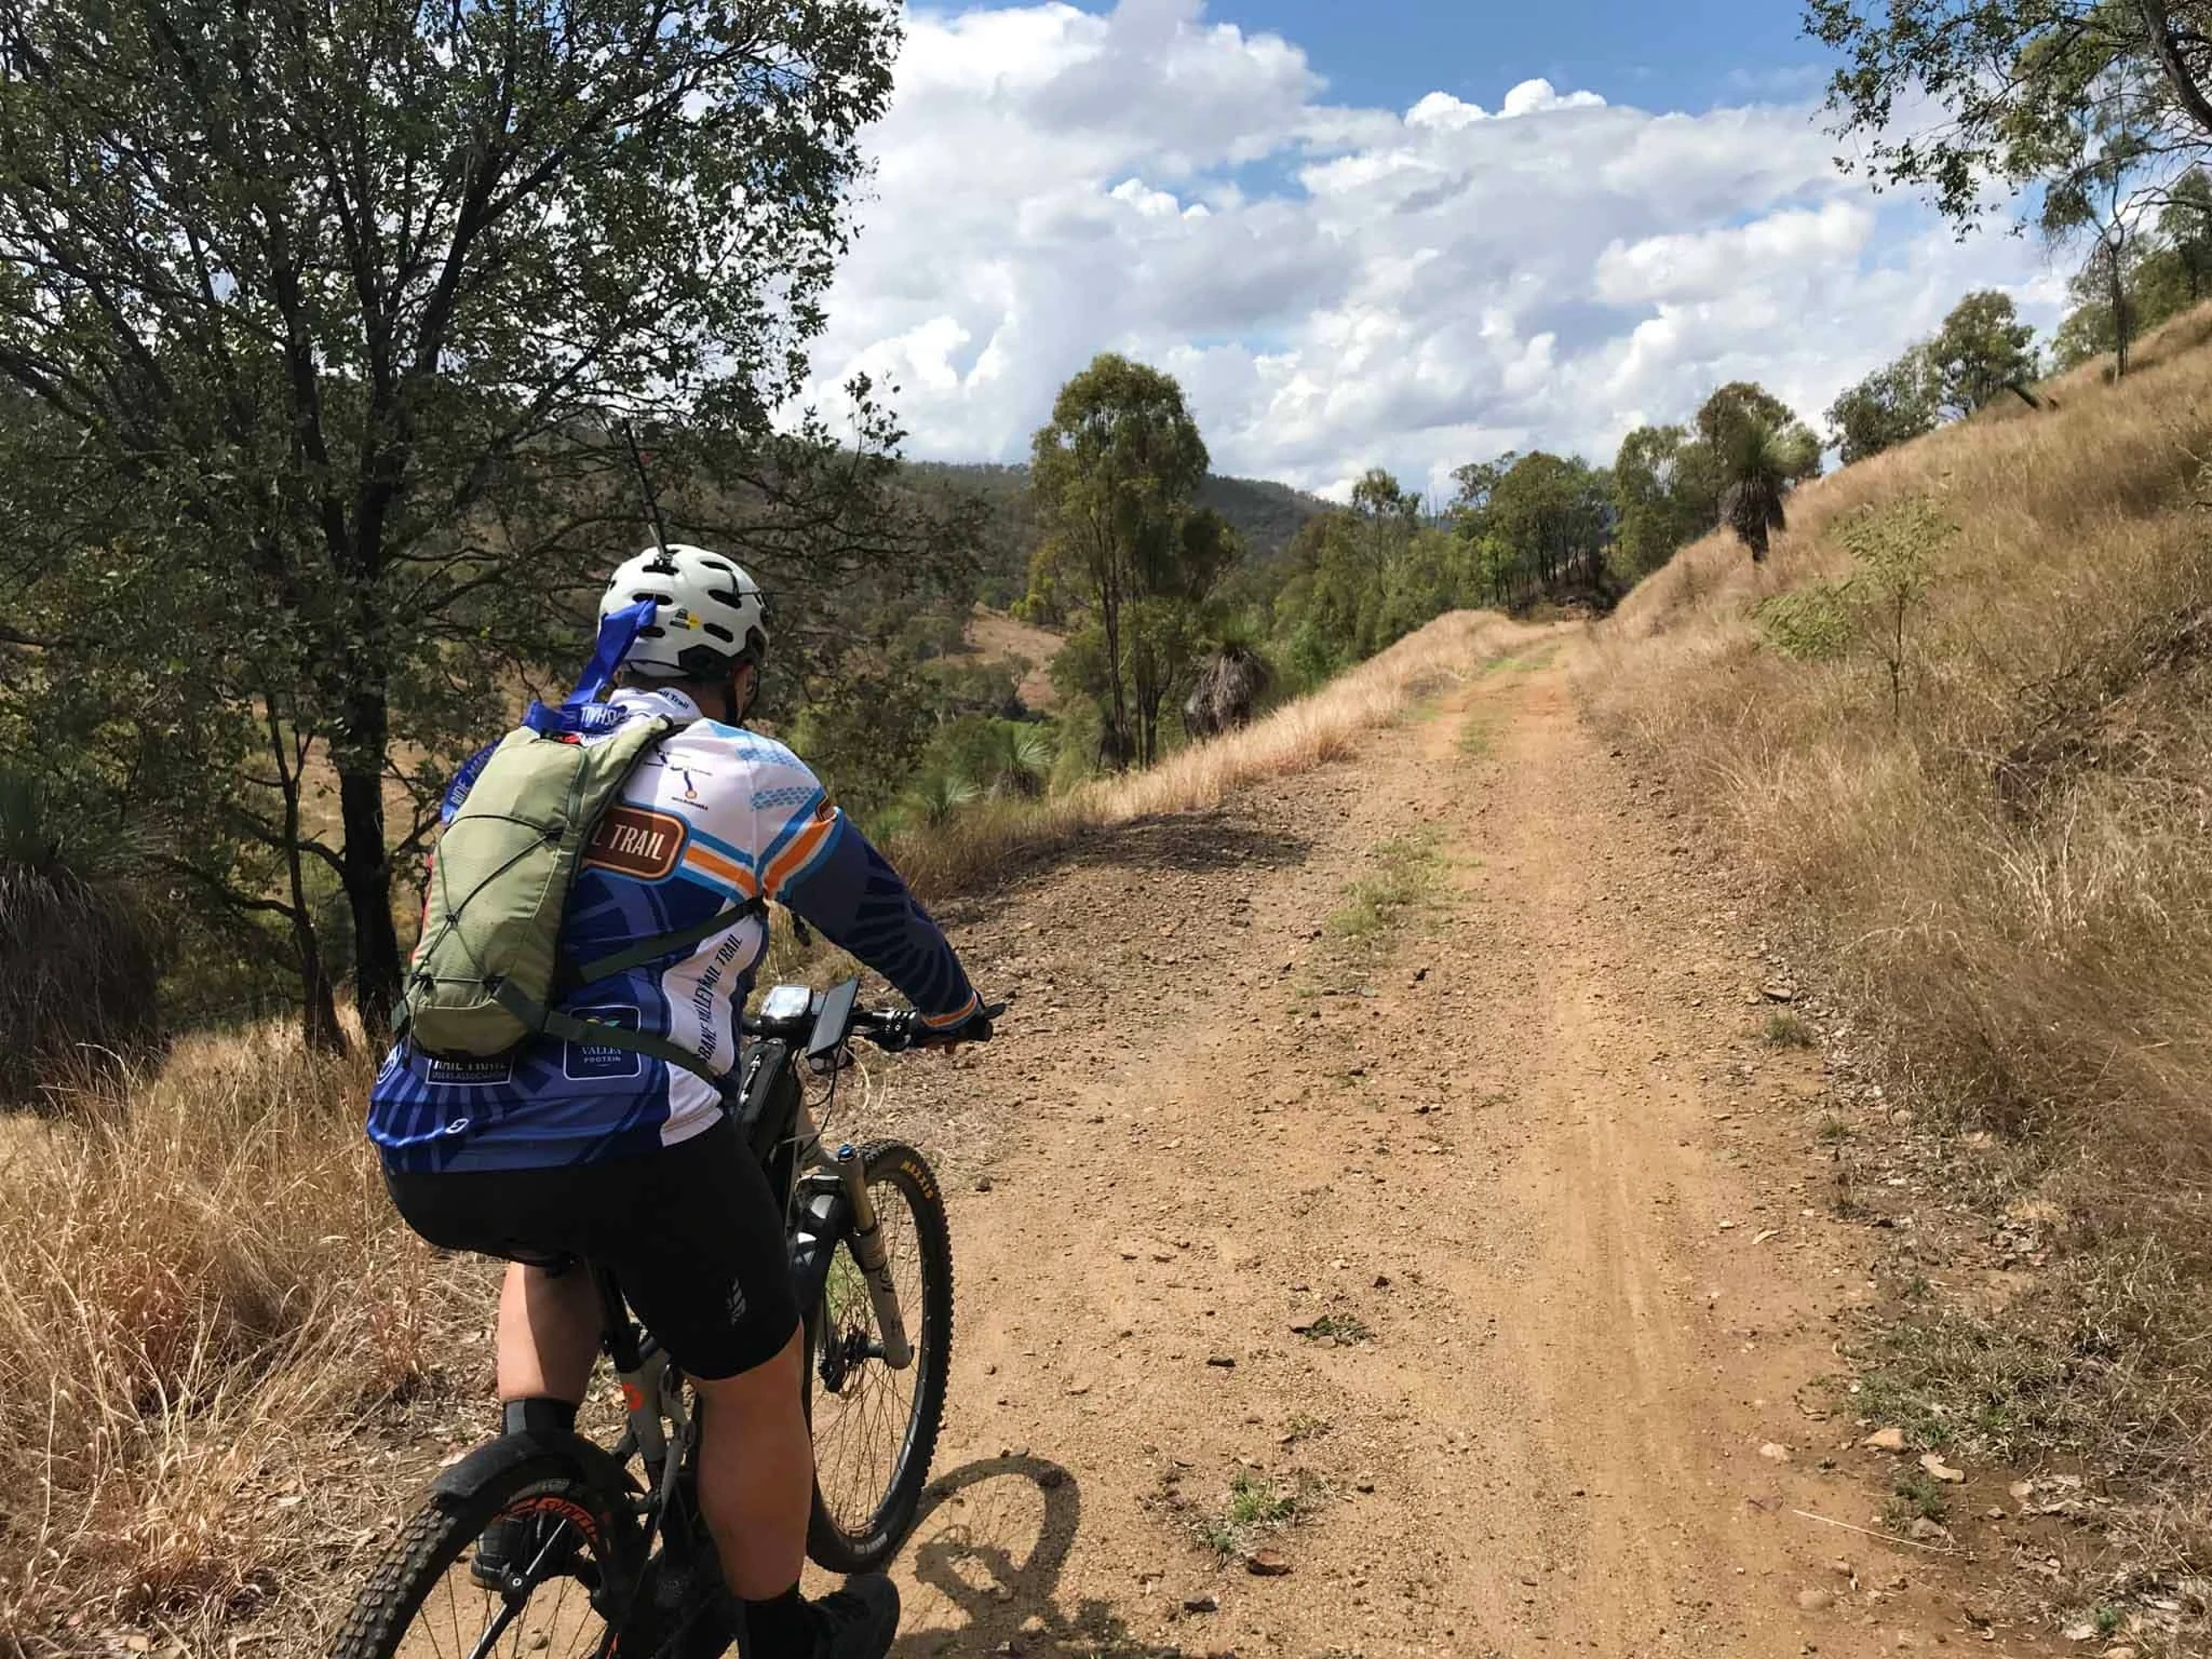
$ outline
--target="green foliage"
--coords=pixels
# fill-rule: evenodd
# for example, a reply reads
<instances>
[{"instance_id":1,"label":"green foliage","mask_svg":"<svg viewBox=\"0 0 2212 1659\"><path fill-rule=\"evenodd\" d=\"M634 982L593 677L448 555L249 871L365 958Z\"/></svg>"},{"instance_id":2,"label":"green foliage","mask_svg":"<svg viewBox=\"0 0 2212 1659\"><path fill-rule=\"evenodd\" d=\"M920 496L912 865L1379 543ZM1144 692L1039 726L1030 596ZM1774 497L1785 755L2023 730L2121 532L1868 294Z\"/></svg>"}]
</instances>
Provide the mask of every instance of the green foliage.
<instances>
[{"instance_id":1,"label":"green foliage","mask_svg":"<svg viewBox=\"0 0 2212 1659\"><path fill-rule=\"evenodd\" d=\"M925 678L909 664L897 659L868 662L855 658L813 683L804 711L796 723L791 740L843 808L864 826L871 826L907 787L931 741L938 721Z\"/></svg>"},{"instance_id":2,"label":"green foliage","mask_svg":"<svg viewBox=\"0 0 2212 1659\"><path fill-rule=\"evenodd\" d=\"M240 0L227 6L41 5L19 11L0 42L0 371L16 399L0 412L0 537L10 550L9 611L54 618L81 692L158 727L189 727L182 755L251 759L251 772L169 761L123 782L134 808L178 821L178 879L212 914L276 916L290 939L314 1032L335 1039L307 871L317 864L342 881L359 965L356 995L372 1028L388 1008L400 969L391 875L419 853L442 780L525 676L573 658L611 522L636 522L626 461L597 423L613 408L648 426L674 527L704 540L743 525L772 588L928 564L946 543L898 543L885 454L896 431L860 385L859 445L815 420L772 423L805 381L805 350L848 229L842 194L862 165L858 131L886 106L898 25L880 0L807 0L779 8L582 0L548 9ZM327 770L339 779L335 822L320 821L303 780ZM396 776L413 796L399 823L387 823L387 785Z\"/></svg>"},{"instance_id":3,"label":"green foliage","mask_svg":"<svg viewBox=\"0 0 2212 1659\"><path fill-rule=\"evenodd\" d=\"M1893 723L1901 717L1903 692L1909 668L1909 620L1924 601L1934 555L1955 535L1955 528L1942 518L1927 498L1915 496L1854 515L1838 528L1837 536L1859 561L1859 571L1854 577L1866 611L1866 632L1886 673L1891 691Z\"/></svg>"},{"instance_id":4,"label":"green foliage","mask_svg":"<svg viewBox=\"0 0 2212 1659\"><path fill-rule=\"evenodd\" d=\"M1039 722L970 716L955 721L943 728L931 746L925 768L969 780L982 795L1034 799L1044 793L1057 757L1050 730Z\"/></svg>"},{"instance_id":5,"label":"green foliage","mask_svg":"<svg viewBox=\"0 0 2212 1659\"><path fill-rule=\"evenodd\" d=\"M1557 589L1579 583L1603 592L1610 515L1610 491L1607 479L1577 457L1562 457L1540 451L1516 458L1491 488L1480 529L1511 554L1507 580L1527 591Z\"/></svg>"},{"instance_id":6,"label":"green foliage","mask_svg":"<svg viewBox=\"0 0 2212 1659\"><path fill-rule=\"evenodd\" d=\"M1763 1039L1770 1046L1805 1050L1814 1049L1819 1046L1817 1034L1807 1019L1793 1010L1775 1011L1768 1016L1762 1031Z\"/></svg>"},{"instance_id":7,"label":"green foliage","mask_svg":"<svg viewBox=\"0 0 2212 1659\"><path fill-rule=\"evenodd\" d=\"M1926 347L1938 410L1960 418L1975 412L2004 394L2010 386L2029 385L2037 375L2037 360L2031 327L2018 321L2012 297L1998 290L1980 290L1968 295L1956 305Z\"/></svg>"},{"instance_id":8,"label":"green foliage","mask_svg":"<svg viewBox=\"0 0 2212 1659\"><path fill-rule=\"evenodd\" d=\"M1809 584L1769 598L1756 613L1763 638L1781 654L1802 660L1833 661L1863 650L1880 665L1888 688L1893 721L1901 716L1903 696L1911 667L1910 622L1924 602L1936 557L1957 532L1928 499L1915 495L1856 513L1839 524L1834 534L1855 558L1853 573L1840 582Z\"/></svg>"},{"instance_id":9,"label":"green foliage","mask_svg":"<svg viewBox=\"0 0 2212 1659\"><path fill-rule=\"evenodd\" d=\"M1198 1516L1192 1525L1198 1540L1226 1560L1249 1554L1262 1537L1287 1525L1310 1512L1319 1502L1324 1490L1317 1478L1302 1471L1294 1482L1285 1486L1253 1469L1239 1469L1231 1478L1226 1498L1219 1514Z\"/></svg>"},{"instance_id":10,"label":"green foliage","mask_svg":"<svg viewBox=\"0 0 2212 1659\"><path fill-rule=\"evenodd\" d=\"M2157 159L2153 176L2171 180L2195 167L2212 147L2212 105L2205 92L2208 63L2198 8L2166 0L1922 0L1873 6L1860 0L1808 0L1808 30L1842 56L1829 85L1829 106L1874 179L1924 190L1947 215L1967 223L1985 212L1992 181L2020 191L2045 180L2064 181L2068 166L2084 154L2076 135L2087 125L2125 131L2134 151ZM1903 110L1926 112L1922 124L1907 130L1896 118Z\"/></svg>"},{"instance_id":11,"label":"green foliage","mask_svg":"<svg viewBox=\"0 0 2212 1659\"><path fill-rule=\"evenodd\" d=\"M1095 686L1103 717L1102 755L1111 764L1150 763L1158 753L1160 710L1189 660L1195 626L1184 615L1236 556L1236 538L1219 515L1192 505L1207 465L1206 448L1173 377L1108 353L1068 382L1056 398L1052 420L1034 435L1031 476L1039 518L1046 535L1031 565L1032 606L1084 607L1098 626L1098 647L1067 680Z\"/></svg>"},{"instance_id":12,"label":"green foliage","mask_svg":"<svg viewBox=\"0 0 2212 1659\"><path fill-rule=\"evenodd\" d=\"M1733 381L1711 392L1694 420L1697 435L1724 473L1732 451L1738 448L1746 428L1784 434L1804 430L1804 424L1787 404L1756 383ZM1793 470L1786 482L1818 474L1819 450L1815 445L1808 454L1800 451L1790 455ZM1725 489L1727 479L1720 479L1719 486Z\"/></svg>"},{"instance_id":13,"label":"green foliage","mask_svg":"<svg viewBox=\"0 0 2212 1659\"><path fill-rule=\"evenodd\" d=\"M1897 359L1840 394L1827 412L1826 420L1840 448L1840 462L1847 466L1931 431L1940 419L1938 378L1926 344L1910 347Z\"/></svg>"},{"instance_id":14,"label":"green foliage","mask_svg":"<svg viewBox=\"0 0 2212 1659\"><path fill-rule=\"evenodd\" d=\"M1795 660L1827 661L1843 658L1851 645L1854 630L1849 585L1843 583L1810 582L1772 595L1762 602L1754 613L1763 639L1770 647Z\"/></svg>"},{"instance_id":15,"label":"green foliage","mask_svg":"<svg viewBox=\"0 0 2212 1659\"><path fill-rule=\"evenodd\" d=\"M932 830L942 829L952 822L961 810L979 798L976 785L950 771L939 771L927 774L901 798L898 803L901 822Z\"/></svg>"},{"instance_id":16,"label":"green foliage","mask_svg":"<svg viewBox=\"0 0 2212 1659\"><path fill-rule=\"evenodd\" d=\"M2069 287L2075 305L2054 335L2050 351L2056 368L2066 370L2101 354L2118 354L2125 343L2212 296L2212 181L2201 168L2178 181L2153 226L2134 231L2117 248L2101 238Z\"/></svg>"},{"instance_id":17,"label":"green foliage","mask_svg":"<svg viewBox=\"0 0 2212 1659\"><path fill-rule=\"evenodd\" d=\"M1373 868L1347 886L1343 904L1326 919L1327 931L1343 941L1363 941L1400 926L1427 907L1443 872L1432 836L1414 835L1382 842L1374 849Z\"/></svg>"},{"instance_id":18,"label":"green foliage","mask_svg":"<svg viewBox=\"0 0 2212 1659\"><path fill-rule=\"evenodd\" d=\"M1612 498L1618 526L1613 556L1616 566L1631 582L1662 566L1678 549L1711 529L1718 516L1718 489L1713 456L1708 446L1679 425L1644 426L1635 429L1624 438L1611 470Z\"/></svg>"}]
</instances>

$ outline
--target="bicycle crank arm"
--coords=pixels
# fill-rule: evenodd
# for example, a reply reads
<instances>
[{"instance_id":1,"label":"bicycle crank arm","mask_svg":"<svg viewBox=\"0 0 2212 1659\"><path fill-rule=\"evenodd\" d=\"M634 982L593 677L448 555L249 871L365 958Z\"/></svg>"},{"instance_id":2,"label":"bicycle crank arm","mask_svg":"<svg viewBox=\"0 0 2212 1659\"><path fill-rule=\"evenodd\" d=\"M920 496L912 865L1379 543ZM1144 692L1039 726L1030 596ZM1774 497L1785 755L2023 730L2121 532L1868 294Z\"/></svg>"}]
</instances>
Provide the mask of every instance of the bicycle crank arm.
<instances>
[{"instance_id":1,"label":"bicycle crank arm","mask_svg":"<svg viewBox=\"0 0 2212 1659\"><path fill-rule=\"evenodd\" d=\"M838 1148L836 1166L851 1212L849 1242L868 1286L875 1316L884 1362L893 1369L902 1370L911 1365L914 1357L892 1278L878 1216L867 1185L862 1160L849 1143Z\"/></svg>"}]
</instances>

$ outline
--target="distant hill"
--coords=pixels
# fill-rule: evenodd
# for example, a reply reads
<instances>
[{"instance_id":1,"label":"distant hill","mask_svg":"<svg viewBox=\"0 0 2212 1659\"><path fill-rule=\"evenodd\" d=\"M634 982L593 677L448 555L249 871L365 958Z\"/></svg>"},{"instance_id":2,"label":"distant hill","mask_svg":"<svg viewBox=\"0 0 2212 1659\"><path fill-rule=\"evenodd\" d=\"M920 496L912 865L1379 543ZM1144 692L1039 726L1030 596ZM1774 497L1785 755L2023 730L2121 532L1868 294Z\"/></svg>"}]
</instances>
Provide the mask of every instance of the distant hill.
<instances>
[{"instance_id":1,"label":"distant hill","mask_svg":"<svg viewBox=\"0 0 2212 1659\"><path fill-rule=\"evenodd\" d=\"M1003 608L1026 590L1028 561L1040 537L1029 488L1029 469L1024 465L912 462L907 470L916 480L979 494L991 508L982 552L983 578L977 595L988 605ZM1254 560L1265 563L1281 554L1301 525L1332 505L1319 498L1278 482L1209 475L1199 488L1198 503L1220 513L1243 536Z\"/></svg>"}]
</instances>

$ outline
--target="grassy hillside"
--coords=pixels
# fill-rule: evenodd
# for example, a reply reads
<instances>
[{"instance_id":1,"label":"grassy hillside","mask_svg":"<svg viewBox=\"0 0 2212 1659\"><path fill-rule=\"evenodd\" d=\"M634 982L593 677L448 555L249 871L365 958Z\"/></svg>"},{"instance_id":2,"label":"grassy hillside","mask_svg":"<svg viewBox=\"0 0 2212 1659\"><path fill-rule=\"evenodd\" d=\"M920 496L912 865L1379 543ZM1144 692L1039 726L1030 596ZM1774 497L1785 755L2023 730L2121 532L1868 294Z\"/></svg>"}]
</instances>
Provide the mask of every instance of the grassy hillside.
<instances>
[{"instance_id":1,"label":"grassy hillside","mask_svg":"<svg viewBox=\"0 0 2212 1659\"><path fill-rule=\"evenodd\" d=\"M2054 410L2003 408L1821 480L1791 498L1791 527L1763 569L1723 537L1691 546L1634 593L1605 629L1585 689L1597 715L1685 784L1715 834L1760 873L1858 1028L1851 1039L1937 1141L1896 1139L1937 1195L1893 1251L1895 1319L1867 1347L1925 1437L2019 1463L2075 1457L2111 1510L2073 1565L2146 1605L2212 1564L2212 308L2180 318L2145 346L2127 381L2111 385L2095 364L2053 383ZM1956 1252L1939 1248L1943 1213L1965 1203ZM1966 1295L1985 1270L2001 1275L2001 1294Z\"/></svg>"}]
</instances>

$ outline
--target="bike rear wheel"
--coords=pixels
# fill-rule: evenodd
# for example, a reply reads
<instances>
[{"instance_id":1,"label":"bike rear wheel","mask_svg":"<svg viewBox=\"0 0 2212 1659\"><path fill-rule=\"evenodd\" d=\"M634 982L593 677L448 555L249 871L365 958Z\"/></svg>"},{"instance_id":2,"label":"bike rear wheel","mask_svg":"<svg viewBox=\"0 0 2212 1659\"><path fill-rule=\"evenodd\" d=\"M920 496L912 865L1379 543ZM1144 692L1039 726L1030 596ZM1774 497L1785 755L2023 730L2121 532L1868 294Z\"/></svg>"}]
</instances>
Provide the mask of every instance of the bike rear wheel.
<instances>
[{"instance_id":1,"label":"bike rear wheel","mask_svg":"<svg viewBox=\"0 0 2212 1659\"><path fill-rule=\"evenodd\" d=\"M607 1614L619 1615L639 1577L641 1541L635 1522L560 1459L527 1459L466 1492L434 1492L382 1558L334 1643L329 1659L607 1659L615 1641ZM476 1576L479 1540L499 1522L512 1550L513 1575L503 1591L487 1587Z\"/></svg>"},{"instance_id":2,"label":"bike rear wheel","mask_svg":"<svg viewBox=\"0 0 2212 1659\"><path fill-rule=\"evenodd\" d=\"M914 1356L909 1366L893 1370L882 1358L874 1305L848 1239L840 1242L822 1298L805 1315L810 1416L815 1447L816 1481L808 1542L810 1557L826 1570L850 1573L880 1569L897 1550L912 1527L939 1433L949 1374L954 1306L950 1230L938 1183L921 1154L899 1142L874 1142L860 1150L864 1174L878 1214L890 1271Z\"/></svg>"}]
</instances>

